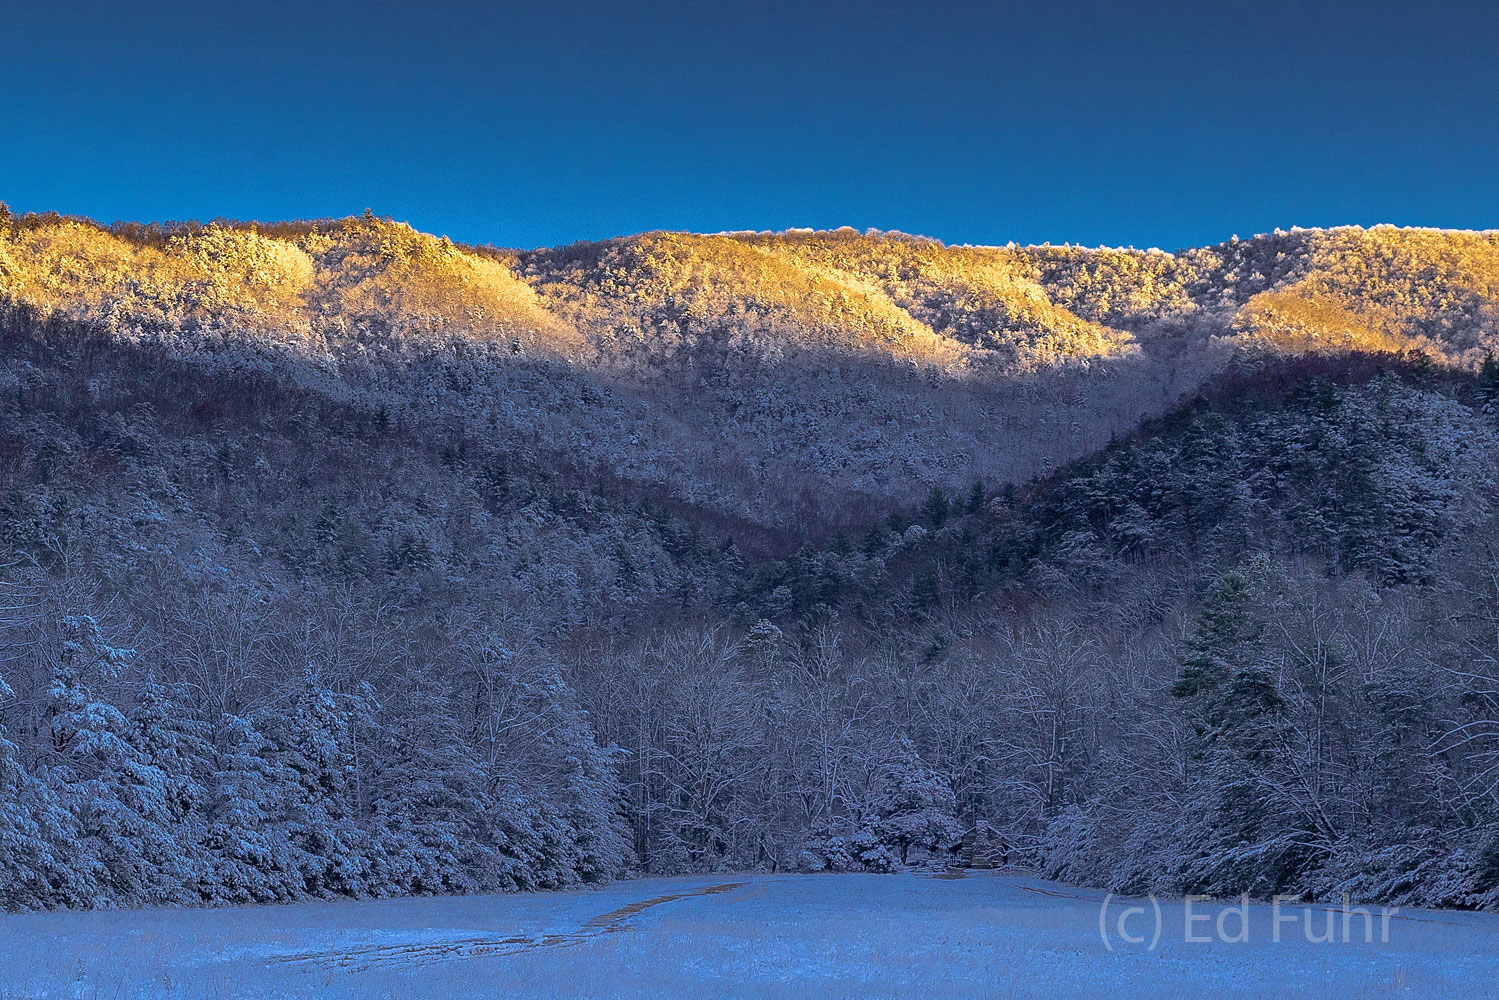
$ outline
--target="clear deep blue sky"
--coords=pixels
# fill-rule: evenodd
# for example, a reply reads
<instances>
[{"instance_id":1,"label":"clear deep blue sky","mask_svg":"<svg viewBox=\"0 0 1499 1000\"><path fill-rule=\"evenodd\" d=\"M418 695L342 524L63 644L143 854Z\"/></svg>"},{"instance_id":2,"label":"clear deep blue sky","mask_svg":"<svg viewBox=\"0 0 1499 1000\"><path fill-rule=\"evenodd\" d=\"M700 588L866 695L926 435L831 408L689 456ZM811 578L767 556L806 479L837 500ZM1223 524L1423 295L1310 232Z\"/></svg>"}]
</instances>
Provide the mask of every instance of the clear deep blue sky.
<instances>
[{"instance_id":1,"label":"clear deep blue sky","mask_svg":"<svg viewBox=\"0 0 1499 1000\"><path fill-rule=\"evenodd\" d=\"M102 219L291 218L375 211L463 241L527 247L660 228L704 230L855 226L922 232L951 242L1079 242L1183 247L1280 227L1345 223L1499 228L1499 14L1490 3L1337 4L1221 3L789 3L374 3L0 2L0 197L17 210L54 210Z\"/></svg>"}]
</instances>

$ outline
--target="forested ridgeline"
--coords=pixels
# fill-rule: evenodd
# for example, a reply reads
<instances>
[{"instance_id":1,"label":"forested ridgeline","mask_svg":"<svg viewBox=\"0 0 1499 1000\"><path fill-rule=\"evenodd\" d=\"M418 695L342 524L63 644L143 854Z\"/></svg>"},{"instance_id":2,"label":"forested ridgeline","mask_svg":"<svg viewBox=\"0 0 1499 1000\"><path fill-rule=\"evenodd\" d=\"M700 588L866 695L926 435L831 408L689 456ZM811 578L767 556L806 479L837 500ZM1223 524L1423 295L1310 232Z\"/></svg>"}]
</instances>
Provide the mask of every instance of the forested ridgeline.
<instances>
[{"instance_id":1,"label":"forested ridgeline","mask_svg":"<svg viewBox=\"0 0 1499 1000\"><path fill-rule=\"evenodd\" d=\"M949 247L916 238L845 233L641 238L530 253L459 248L377 219L277 226L113 227L26 216L0 227L4 370L0 374L0 524L5 544L0 713L0 897L8 908L248 901L563 886L645 871L777 868L884 870L953 850L964 831L992 827L1015 863L1126 891L1292 892L1459 906L1499 906L1499 566L1493 508L1499 369L1480 360L1494 333L1490 236L1394 230L1295 232L1181 253ZM1386 340L1326 320L1331 301Z\"/></svg>"},{"instance_id":2,"label":"forested ridgeline","mask_svg":"<svg viewBox=\"0 0 1499 1000\"><path fill-rule=\"evenodd\" d=\"M1499 261L1496 234L1379 228L1287 231L1178 253L1065 247L952 247L909 235L841 231L710 235L658 233L535 251L464 247L376 216L288 223L94 224L84 219L0 213L0 299L103 331L113 340L162 343L181 355L310 358L323 380L348 382L357 393L413 399L423 418L437 409L481 435L526 437L538 446L805 540L825 528L868 522L896 500L913 504L933 485L959 490L975 479L1022 484L1163 412L1238 352L1412 352L1472 370L1495 348Z\"/></svg>"}]
</instances>

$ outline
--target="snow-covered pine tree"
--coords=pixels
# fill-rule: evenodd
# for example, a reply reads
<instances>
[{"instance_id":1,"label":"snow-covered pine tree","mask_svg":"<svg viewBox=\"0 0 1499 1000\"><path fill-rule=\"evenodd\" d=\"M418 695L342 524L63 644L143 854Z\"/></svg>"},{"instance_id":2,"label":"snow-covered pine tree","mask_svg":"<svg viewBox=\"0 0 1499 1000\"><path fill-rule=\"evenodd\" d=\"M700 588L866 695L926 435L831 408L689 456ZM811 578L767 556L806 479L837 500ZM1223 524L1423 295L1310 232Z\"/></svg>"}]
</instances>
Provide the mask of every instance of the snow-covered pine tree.
<instances>
[{"instance_id":1,"label":"snow-covered pine tree","mask_svg":"<svg viewBox=\"0 0 1499 1000\"><path fill-rule=\"evenodd\" d=\"M1295 849L1285 827L1293 818L1265 792L1274 786L1283 740L1285 705L1266 661L1264 625L1257 615L1251 582L1247 573L1233 569L1219 577L1198 616L1171 693L1180 700L1192 733L1188 814L1174 828L1187 854L1196 857L1188 866L1188 887L1218 892L1279 891L1294 874Z\"/></svg>"},{"instance_id":2,"label":"snow-covered pine tree","mask_svg":"<svg viewBox=\"0 0 1499 1000\"><path fill-rule=\"evenodd\" d=\"M390 719L377 728L370 793L371 807L382 836L386 877L394 891L417 893L494 891L505 887L497 875L502 865L487 821L495 809L478 764L454 716L452 694L444 680L413 675L403 687Z\"/></svg>"},{"instance_id":3,"label":"snow-covered pine tree","mask_svg":"<svg viewBox=\"0 0 1499 1000\"><path fill-rule=\"evenodd\" d=\"M284 832L298 852L302 892L314 896L367 894L371 889L364 848L368 846L354 818L353 777L355 768L350 711L339 703L339 695L319 682L311 669L306 670L297 698L287 710L266 712L255 720L271 742L270 761L292 780L280 789L285 807Z\"/></svg>"},{"instance_id":4,"label":"snow-covered pine tree","mask_svg":"<svg viewBox=\"0 0 1499 1000\"><path fill-rule=\"evenodd\" d=\"M290 843L285 825L284 791L296 782L295 774L271 761L275 746L246 718L225 714L214 731L215 758L208 784L208 802L202 832L202 844L214 860L214 868L199 885L203 895L227 902L264 902L294 899L302 893L300 852Z\"/></svg>"},{"instance_id":5,"label":"snow-covered pine tree","mask_svg":"<svg viewBox=\"0 0 1499 1000\"><path fill-rule=\"evenodd\" d=\"M139 733L113 704L96 699L90 687L95 680L115 677L131 661L134 652L107 645L95 620L87 616L65 616L59 624L64 640L47 696L46 711L53 747L59 762L53 775L65 782L60 794L82 827L84 854L96 859L103 875L100 887L106 903L159 903L185 901L190 875L174 835L168 779L141 744Z\"/></svg>"},{"instance_id":6,"label":"snow-covered pine tree","mask_svg":"<svg viewBox=\"0 0 1499 1000\"><path fill-rule=\"evenodd\" d=\"M174 866L181 872L176 879L191 892L208 893L202 898L212 898L213 860L202 851L210 797L208 788L215 756L209 727L194 718L181 692L159 682L151 672L140 688L129 720L134 729L134 741L148 762L162 774L163 782L161 803L179 857Z\"/></svg>"},{"instance_id":7,"label":"snow-covered pine tree","mask_svg":"<svg viewBox=\"0 0 1499 1000\"><path fill-rule=\"evenodd\" d=\"M152 763L167 776L168 791L167 804L174 823L189 824L206 812L208 801L207 783L213 769L214 753L211 727L194 718L179 690L160 683L152 673L139 688L130 719L136 730L138 741Z\"/></svg>"},{"instance_id":8,"label":"snow-covered pine tree","mask_svg":"<svg viewBox=\"0 0 1499 1000\"><path fill-rule=\"evenodd\" d=\"M0 910L25 910L41 908L67 901L55 898L55 891L48 878L53 865L51 848L36 817L32 813L40 798L44 803L49 797L38 795L37 783L21 762L19 748L8 737L0 720ZM0 710L14 694L0 676Z\"/></svg>"},{"instance_id":9,"label":"snow-covered pine tree","mask_svg":"<svg viewBox=\"0 0 1499 1000\"><path fill-rule=\"evenodd\" d=\"M923 761L911 740L903 734L893 743L879 767L870 800L867 804L866 822L879 842L898 851L901 863L906 865L912 846L935 852L948 850L956 844L962 833L955 815L955 797L946 779Z\"/></svg>"},{"instance_id":10,"label":"snow-covered pine tree","mask_svg":"<svg viewBox=\"0 0 1499 1000\"><path fill-rule=\"evenodd\" d=\"M570 865L580 880L587 883L603 882L624 872L632 853L621 819L622 792L609 752L599 746L586 714L576 706L572 693L557 670L546 670L538 684L547 702L548 725L542 730L546 753L550 761L550 800L556 804L568 826L572 846Z\"/></svg>"}]
</instances>

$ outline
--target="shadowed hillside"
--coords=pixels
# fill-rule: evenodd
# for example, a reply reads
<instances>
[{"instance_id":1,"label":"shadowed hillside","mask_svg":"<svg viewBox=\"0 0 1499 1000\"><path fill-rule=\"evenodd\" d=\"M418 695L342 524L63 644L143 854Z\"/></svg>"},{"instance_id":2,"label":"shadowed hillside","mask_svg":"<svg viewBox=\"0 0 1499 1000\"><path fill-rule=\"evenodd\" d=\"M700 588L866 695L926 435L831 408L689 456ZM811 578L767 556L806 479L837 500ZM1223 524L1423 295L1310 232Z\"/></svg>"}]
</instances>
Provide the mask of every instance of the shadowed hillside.
<instances>
[{"instance_id":1,"label":"shadowed hillside","mask_svg":"<svg viewBox=\"0 0 1499 1000\"><path fill-rule=\"evenodd\" d=\"M0 908L239 902L571 886L634 871L893 870L921 857L950 861L965 829L1000 830L1016 863L1128 892L1301 893L1490 908L1499 906L1499 663L1494 612L1499 566L1495 236L1386 228L1285 232L1176 252L956 246L891 233L653 234L530 252L462 246L375 217L298 223L141 226L3 214L0 230Z\"/></svg>"},{"instance_id":2,"label":"shadowed hillside","mask_svg":"<svg viewBox=\"0 0 1499 1000\"><path fill-rule=\"evenodd\" d=\"M663 233L529 253L457 246L374 217L281 224L98 225L54 216L20 216L0 224L0 301L40 322L55 318L229 367L283 357L309 363L302 374L340 394L374 394L390 409L441 410L477 432L520 435L541 449L731 516L811 533L873 513L890 498L913 503L933 484L1020 480L1097 446L1196 383L1211 355L1161 361L1140 355L1126 335L1084 320L1051 303L1035 281L1016 274L1014 253L956 249L902 237L705 237Z\"/></svg>"},{"instance_id":3,"label":"shadowed hillside","mask_svg":"<svg viewBox=\"0 0 1499 1000\"><path fill-rule=\"evenodd\" d=\"M1174 402L1236 354L1358 351L1419 352L1439 362L1475 367L1496 342L1495 236L1386 228L1286 232L1181 252L1043 247L949 247L921 237L848 231L710 236L660 233L530 252L461 247L378 217L277 224L99 225L35 214L0 221L0 300L38 317L62 317L122 338L229 359L292 352L341 393L382 395L387 408L441 409L474 431L519 435L543 450L733 517L812 533L870 515L888 502L915 503L933 485L961 490L974 480L1017 483L1088 452Z\"/></svg>"}]
</instances>

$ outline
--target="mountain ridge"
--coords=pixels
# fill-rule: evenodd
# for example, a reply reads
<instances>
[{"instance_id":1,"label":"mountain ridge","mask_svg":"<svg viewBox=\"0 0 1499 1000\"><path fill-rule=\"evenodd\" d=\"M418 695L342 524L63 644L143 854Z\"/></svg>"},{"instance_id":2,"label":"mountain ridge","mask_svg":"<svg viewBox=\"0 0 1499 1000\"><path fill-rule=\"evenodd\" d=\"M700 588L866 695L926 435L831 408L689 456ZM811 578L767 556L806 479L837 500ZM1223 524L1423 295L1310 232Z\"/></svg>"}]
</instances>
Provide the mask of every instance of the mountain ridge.
<instances>
[{"instance_id":1,"label":"mountain ridge","mask_svg":"<svg viewBox=\"0 0 1499 1000\"><path fill-rule=\"evenodd\" d=\"M704 234L660 231L528 251L460 245L375 216L287 223L232 222L100 225L84 218L9 214L1 275L3 293L98 321L129 321L130 296L149 289L122 286L113 273L136 251L135 269L159 279L156 307L175 305L178 313L159 317L140 307L138 318L235 322L217 311L272 312L290 306L286 299L315 289L331 300L308 308L346 321L419 336L437 334L439 322L458 335L500 337L551 333L562 341L549 349L564 353L573 348L535 293L548 285L554 305L601 289L607 306L631 299L666 307L688 293L677 321L709 318L717 307L830 334L861 321L876 344L920 360L951 364L967 355L949 339L976 346L978 333L954 337L966 320L995 333L1026 327L1024 302L1018 319L993 310L1030 296L1038 332L1060 324L1120 321L1130 334L1150 307L1170 315L1227 298L1242 307L1255 294L1313 281L1304 294L1392 296L1392 288L1368 285L1407 279L1416 271L1492 305L1499 232L1385 226L1288 229L1174 252L1070 245L952 245L926 237L850 229ZM819 276L836 284L826 301L804 304ZM1362 253L1364 274L1327 274ZM592 335L602 335L598 318L574 315ZM97 273L92 286L69 265L92 267ZM1398 315L1372 318L1375 327L1410 320ZM248 302L233 301L231 283L243 286ZM1134 306L1116 306L1109 294L1127 294ZM868 300L872 279L886 304ZM764 259L737 252L739 246L761 250ZM1087 351L1059 351L1060 358L1089 356ZM704 284L729 301L706 299ZM633 282L617 289L609 282L624 275ZM1071 305L1081 305L1090 316L1070 316ZM858 339L839 332L845 346L859 346Z\"/></svg>"},{"instance_id":2,"label":"mountain ridge","mask_svg":"<svg viewBox=\"0 0 1499 1000\"><path fill-rule=\"evenodd\" d=\"M656 484L764 525L827 522L828 494L863 510L916 501L934 484L960 490L973 479L1017 483L1097 447L1144 417L1164 411L1237 356L1355 352L1414 353L1474 371L1499 343L1499 236L1418 229L1293 230L1178 253L1053 247L948 247L932 239L844 230L715 236L658 233L530 251L466 248L377 217L270 224L113 226L32 214L0 223L0 303L70 319L117 338L155 340L190 357L268 351L304 355L329 376L380 389L381 379L408 383L421 365L445 373L419 391L452 395L454 410L493 423L475 393L499 394L502 424L553 439L552 450ZM600 436L600 421L622 432Z\"/></svg>"},{"instance_id":3,"label":"mountain ridge","mask_svg":"<svg viewBox=\"0 0 1499 1000\"><path fill-rule=\"evenodd\" d=\"M6 217L0 229L0 645L0 840L0 905L15 908L238 902L568 886L629 874L741 868L892 871L923 851L944 859L962 828L1001 829L1019 861L1055 876L1130 892L1301 893L1443 906L1499 907L1499 740L1493 588L1499 568L1495 237L1422 231L1301 231L1169 255L1144 251L945 247L933 241L842 232L718 237L662 234L538 251L474 250L371 217L269 226L97 227L53 217Z\"/></svg>"}]
</instances>

